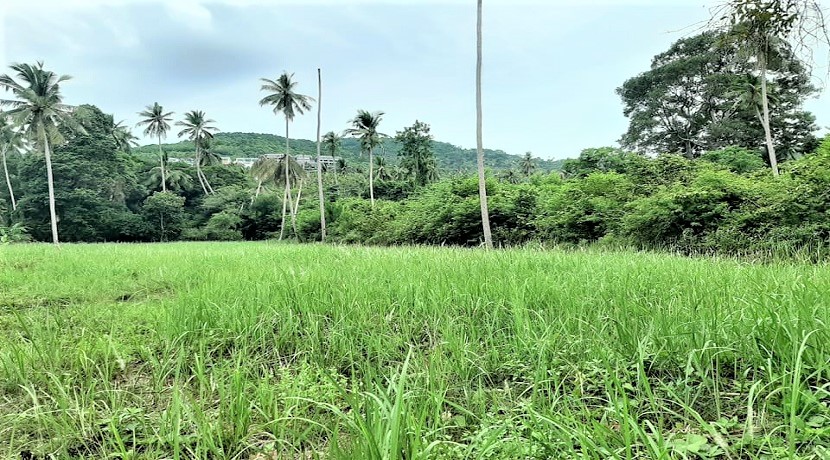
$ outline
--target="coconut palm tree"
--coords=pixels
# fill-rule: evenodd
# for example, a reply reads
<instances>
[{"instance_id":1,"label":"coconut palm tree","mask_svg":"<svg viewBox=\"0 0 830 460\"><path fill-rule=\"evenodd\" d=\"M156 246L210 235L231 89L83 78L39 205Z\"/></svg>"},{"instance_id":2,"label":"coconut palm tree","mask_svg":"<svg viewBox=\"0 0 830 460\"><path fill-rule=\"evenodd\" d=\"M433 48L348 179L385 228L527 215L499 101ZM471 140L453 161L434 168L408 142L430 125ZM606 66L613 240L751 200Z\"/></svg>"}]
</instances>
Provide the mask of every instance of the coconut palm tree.
<instances>
[{"instance_id":1,"label":"coconut palm tree","mask_svg":"<svg viewBox=\"0 0 830 460\"><path fill-rule=\"evenodd\" d=\"M528 177L532 175L536 171L537 167L531 152L526 152L522 159L520 160L519 165L519 169L524 177Z\"/></svg>"},{"instance_id":2,"label":"coconut palm tree","mask_svg":"<svg viewBox=\"0 0 830 460\"><path fill-rule=\"evenodd\" d=\"M184 128L178 133L178 137L182 137L187 136L189 140L193 141L196 152L195 165L198 179L205 195L215 193L201 168L203 163L203 149L208 140L214 138L214 133L218 131L216 127L211 125L216 120L208 119L203 111L194 110L184 114L185 119L175 124Z\"/></svg>"},{"instance_id":3,"label":"coconut palm tree","mask_svg":"<svg viewBox=\"0 0 830 460\"><path fill-rule=\"evenodd\" d=\"M112 130L111 134L116 144L117 149L123 152L129 153L133 147L138 147L138 139L127 126L123 125L124 121L120 121L112 126Z\"/></svg>"},{"instance_id":4,"label":"coconut palm tree","mask_svg":"<svg viewBox=\"0 0 830 460\"><path fill-rule=\"evenodd\" d=\"M350 135L359 139L362 151L367 152L369 157L369 182L371 206L374 207L373 172L374 162L373 155L374 149L381 145L382 139L389 136L385 134L378 132L378 127L382 119L384 112L379 111L371 113L365 110L358 110L357 114L350 122L353 127L346 130L346 134Z\"/></svg>"},{"instance_id":5,"label":"coconut palm tree","mask_svg":"<svg viewBox=\"0 0 830 460\"><path fill-rule=\"evenodd\" d=\"M51 156L51 146L65 141L58 127L63 126L84 133L83 127L71 115L74 108L63 103L63 97L60 91L60 84L70 79L67 75L60 76L44 68L43 61L34 65L28 64L14 64L10 66L20 81L7 74L0 76L0 86L13 93L16 99L0 101L0 105L11 107L6 113L16 125L24 127L24 134L34 141L39 148L43 150L46 166L52 236L55 244L59 243L58 227Z\"/></svg>"},{"instance_id":6,"label":"coconut palm tree","mask_svg":"<svg viewBox=\"0 0 830 460\"><path fill-rule=\"evenodd\" d=\"M283 224L286 211L286 205L288 205L291 221L291 225L295 236L298 236L296 225L296 215L298 204L295 207L290 190L293 185L298 185L297 203L299 203L300 196L302 192L302 187L303 181L306 176L303 166L299 164L293 156L289 155L284 155L280 158L276 159L278 165L274 168L275 172L274 181L276 185L289 184L285 189L283 203ZM284 226L281 226L280 241L284 235Z\"/></svg>"},{"instance_id":7,"label":"coconut palm tree","mask_svg":"<svg viewBox=\"0 0 830 460\"><path fill-rule=\"evenodd\" d=\"M5 114L0 113L0 159L2 163L6 184L9 192L10 199L12 206L12 210L17 210L17 204L13 188L7 163L7 154L16 151L22 151L25 146L23 138L19 131Z\"/></svg>"},{"instance_id":8,"label":"coconut palm tree","mask_svg":"<svg viewBox=\"0 0 830 460\"><path fill-rule=\"evenodd\" d=\"M283 215L284 217L290 210L292 227L296 236L296 222L295 207L292 197L289 195L290 186L294 185L301 184L306 175L304 168L296 160L293 156L287 155L283 155L279 157L268 157L262 156L255 162L251 169L251 173L258 184L257 190L254 197L258 196L265 184L272 182L277 186L283 186L287 181L289 188L284 188L283 203ZM282 240L284 236L284 226L282 227L279 240ZM283 216L283 223L286 223Z\"/></svg>"},{"instance_id":9,"label":"coconut palm tree","mask_svg":"<svg viewBox=\"0 0 830 460\"><path fill-rule=\"evenodd\" d=\"M149 136L156 137L158 141L162 190L166 192L166 185L167 181L165 177L167 158L162 148L162 139L165 138L170 128L173 112L164 112L163 107L156 102L153 106L147 106L145 110L137 114L143 118L136 126L145 126L144 135Z\"/></svg>"},{"instance_id":10,"label":"coconut palm tree","mask_svg":"<svg viewBox=\"0 0 830 460\"><path fill-rule=\"evenodd\" d=\"M309 96L303 95L296 92L297 82L293 81L293 74L283 73L275 80L262 78L261 91L266 91L267 95L259 101L260 106L271 106L275 114L283 114L285 121L285 156L286 160L283 165L284 169L282 176L285 181L285 195L287 200L291 200L290 179L291 175L288 169L291 165L289 138L289 125L296 115L302 115L306 110L310 110L314 99ZM281 228L285 227L286 208L284 199Z\"/></svg>"},{"instance_id":11,"label":"coconut palm tree","mask_svg":"<svg viewBox=\"0 0 830 460\"><path fill-rule=\"evenodd\" d=\"M328 155L336 158L337 154L342 142L342 137L333 131L330 131L323 136L322 141L322 147ZM335 183L335 185L339 185L337 171L338 173L338 165L340 160L339 158L333 168Z\"/></svg>"},{"instance_id":12,"label":"coconut palm tree","mask_svg":"<svg viewBox=\"0 0 830 460\"><path fill-rule=\"evenodd\" d=\"M375 162L374 175L375 179L382 181L385 180L389 180L393 179L393 172L387 164L385 158L379 156L375 158Z\"/></svg>"},{"instance_id":13,"label":"coconut palm tree","mask_svg":"<svg viewBox=\"0 0 830 460\"><path fill-rule=\"evenodd\" d=\"M484 166L483 137L482 83L482 21L483 11L482 0L478 0L477 5L477 55L476 78L476 101L477 123L477 161L479 184L480 205L481 209L483 231L486 249L493 249L493 244L489 216L486 187L486 180Z\"/></svg>"},{"instance_id":14,"label":"coconut palm tree","mask_svg":"<svg viewBox=\"0 0 830 460\"><path fill-rule=\"evenodd\" d=\"M161 166L156 166L150 170L150 174L144 184L153 189L163 188L161 182L163 178L167 183L163 190L169 188L173 190L183 191L189 188L192 183L192 176L185 170L175 167L169 168L165 168L163 176Z\"/></svg>"}]
</instances>

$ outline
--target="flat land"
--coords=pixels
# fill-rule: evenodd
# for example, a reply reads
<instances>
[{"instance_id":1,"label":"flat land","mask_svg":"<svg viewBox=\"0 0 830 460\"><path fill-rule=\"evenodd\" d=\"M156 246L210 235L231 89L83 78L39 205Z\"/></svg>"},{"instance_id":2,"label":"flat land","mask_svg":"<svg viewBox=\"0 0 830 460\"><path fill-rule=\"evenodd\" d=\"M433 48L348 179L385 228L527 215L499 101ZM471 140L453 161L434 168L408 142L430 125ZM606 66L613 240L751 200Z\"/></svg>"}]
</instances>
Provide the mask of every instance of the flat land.
<instances>
[{"instance_id":1,"label":"flat land","mask_svg":"<svg viewBox=\"0 0 830 460\"><path fill-rule=\"evenodd\" d=\"M368 248L258 243L163 244L159 245L25 245L0 247L0 458L240 459L311 458L422 459L571 458L829 458L830 429L830 266L789 264L765 265L628 252L493 251L432 248Z\"/></svg>"}]
</instances>

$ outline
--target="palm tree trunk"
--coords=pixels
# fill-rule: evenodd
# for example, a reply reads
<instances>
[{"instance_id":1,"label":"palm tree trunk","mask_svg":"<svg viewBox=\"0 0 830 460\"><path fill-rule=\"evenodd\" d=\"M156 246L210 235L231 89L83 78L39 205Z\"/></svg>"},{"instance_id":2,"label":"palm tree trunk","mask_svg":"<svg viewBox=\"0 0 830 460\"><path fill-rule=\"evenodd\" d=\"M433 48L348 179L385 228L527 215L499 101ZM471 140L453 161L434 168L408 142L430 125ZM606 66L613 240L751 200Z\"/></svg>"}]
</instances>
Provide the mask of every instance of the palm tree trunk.
<instances>
[{"instance_id":1,"label":"palm tree trunk","mask_svg":"<svg viewBox=\"0 0 830 460\"><path fill-rule=\"evenodd\" d=\"M285 135L286 147L283 159L284 163L285 195L287 201L291 203L290 181L289 172L289 119L286 115L285 120ZM283 209L281 231L281 240L282 238L282 227L284 229L286 213L286 202L284 202ZM291 211L292 216L291 217L293 223L293 211Z\"/></svg>"},{"instance_id":2,"label":"palm tree trunk","mask_svg":"<svg viewBox=\"0 0 830 460\"><path fill-rule=\"evenodd\" d=\"M483 138L483 120L482 95L482 0L478 0L477 17L477 55L476 78L477 144L477 160L479 184L479 191L483 231L485 242L485 247L492 250L493 244L489 216L484 165Z\"/></svg>"},{"instance_id":3,"label":"palm tree trunk","mask_svg":"<svg viewBox=\"0 0 830 460\"><path fill-rule=\"evenodd\" d=\"M208 193L207 187L206 187L201 170L201 158L200 151L198 145L198 141L196 141L196 154L194 163L196 168L197 177L205 195L209 194Z\"/></svg>"},{"instance_id":4,"label":"palm tree trunk","mask_svg":"<svg viewBox=\"0 0 830 460\"><path fill-rule=\"evenodd\" d=\"M369 174L370 199L372 209L374 209L374 201L373 178L374 173L373 164L373 148L369 147L369 164L370 162Z\"/></svg>"},{"instance_id":5,"label":"palm tree trunk","mask_svg":"<svg viewBox=\"0 0 830 460\"><path fill-rule=\"evenodd\" d=\"M288 184L286 181L286 187L284 191L283 204L281 224L280 235L279 240L281 241L283 239L284 235L285 224L286 218L287 206L289 198L289 193Z\"/></svg>"},{"instance_id":6,"label":"palm tree trunk","mask_svg":"<svg viewBox=\"0 0 830 460\"><path fill-rule=\"evenodd\" d=\"M251 204L252 206L254 202L261 192L262 184L262 179L258 179L258 184L254 195L251 200Z\"/></svg>"},{"instance_id":7,"label":"palm tree trunk","mask_svg":"<svg viewBox=\"0 0 830 460\"><path fill-rule=\"evenodd\" d=\"M8 188L12 205L12 209L16 211L16 201L15 197L14 192L10 178L10 174L8 169L6 156L7 148L6 146L3 146L2 150L0 150L0 156L2 156L2 163L4 171L6 183Z\"/></svg>"},{"instance_id":8,"label":"palm tree trunk","mask_svg":"<svg viewBox=\"0 0 830 460\"><path fill-rule=\"evenodd\" d=\"M51 153L48 139L44 130L41 126L41 137L43 142L45 162L46 162L48 191L50 214L50 219L53 242L57 246L59 243L59 239L57 221L56 206L54 186L54 181L52 168Z\"/></svg>"},{"instance_id":9,"label":"palm tree trunk","mask_svg":"<svg viewBox=\"0 0 830 460\"><path fill-rule=\"evenodd\" d=\"M303 187L303 182L304 181L300 180L296 202L293 206L291 213L291 222L292 228L296 237L300 237L299 236L296 225L296 219L301 196Z\"/></svg>"},{"instance_id":10,"label":"palm tree trunk","mask_svg":"<svg viewBox=\"0 0 830 460\"><path fill-rule=\"evenodd\" d=\"M771 131L768 97L767 90L767 68L766 57L762 55L759 58L761 85L762 108L763 112L762 123L764 129L766 146L770 163L774 176L780 176L776 154Z\"/></svg>"},{"instance_id":11,"label":"palm tree trunk","mask_svg":"<svg viewBox=\"0 0 830 460\"><path fill-rule=\"evenodd\" d=\"M318 107L317 120L317 175L319 202L320 210L321 238L321 242L325 242L326 236L325 206L322 176L321 151L321 110L322 88L321 69L318 68L318 98L317 103Z\"/></svg>"},{"instance_id":12,"label":"palm tree trunk","mask_svg":"<svg viewBox=\"0 0 830 460\"><path fill-rule=\"evenodd\" d=\"M158 139L158 144L160 156L160 166L162 186L162 191L165 192L167 191L166 180L165 164L164 155L162 148L161 140L161 136L159 134Z\"/></svg>"}]
</instances>

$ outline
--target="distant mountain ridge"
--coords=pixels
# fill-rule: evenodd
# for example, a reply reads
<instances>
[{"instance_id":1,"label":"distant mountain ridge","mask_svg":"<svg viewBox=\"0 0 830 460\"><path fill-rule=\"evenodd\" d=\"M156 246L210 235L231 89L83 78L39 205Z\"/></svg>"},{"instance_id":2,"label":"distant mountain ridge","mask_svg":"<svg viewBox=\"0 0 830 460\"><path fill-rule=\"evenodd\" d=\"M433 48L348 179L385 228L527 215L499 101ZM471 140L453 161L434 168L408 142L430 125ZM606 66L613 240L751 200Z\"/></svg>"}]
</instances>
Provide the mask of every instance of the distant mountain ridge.
<instances>
[{"instance_id":1,"label":"distant mountain ridge","mask_svg":"<svg viewBox=\"0 0 830 460\"><path fill-rule=\"evenodd\" d=\"M268 153L283 153L285 144L285 138L271 134L253 133L217 133L211 150L220 155L235 158L245 158L256 157ZM473 172L476 167L476 150L462 148L445 142L433 141L433 149L440 169L447 172ZM504 170L516 167L522 156L508 154L504 151L485 149L485 166L495 170ZM352 138L344 138L337 156L344 158L347 164L361 164L368 160L361 152L359 142ZM169 157L187 158L193 156L193 144L189 141L161 145ZM291 155L316 155L316 142L303 139L290 139ZM383 148L378 150L376 154L384 157L392 163L396 163L400 145L392 139L386 139ZM536 158L536 164L541 171L560 171L563 160L544 160ZM157 155L158 144L150 144L132 150L138 154Z\"/></svg>"}]
</instances>

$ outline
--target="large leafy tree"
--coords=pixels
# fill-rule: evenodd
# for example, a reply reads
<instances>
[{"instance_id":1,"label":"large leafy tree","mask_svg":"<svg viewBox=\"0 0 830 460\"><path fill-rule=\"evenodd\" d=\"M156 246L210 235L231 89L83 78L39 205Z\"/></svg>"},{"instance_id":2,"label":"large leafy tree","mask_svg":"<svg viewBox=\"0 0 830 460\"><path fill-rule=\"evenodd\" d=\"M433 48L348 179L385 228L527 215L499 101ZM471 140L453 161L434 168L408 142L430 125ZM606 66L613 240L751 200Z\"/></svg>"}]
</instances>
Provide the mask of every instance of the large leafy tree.
<instances>
[{"instance_id":1,"label":"large leafy tree","mask_svg":"<svg viewBox=\"0 0 830 460\"><path fill-rule=\"evenodd\" d=\"M395 139L400 145L399 155L401 167L406 169L415 183L422 186L437 179L437 166L432 146L432 138L429 125L417 120L411 127L407 127L402 131L397 132Z\"/></svg>"},{"instance_id":2,"label":"large leafy tree","mask_svg":"<svg viewBox=\"0 0 830 460\"><path fill-rule=\"evenodd\" d=\"M138 147L138 139L127 126L123 125L124 121L120 121L112 126L112 136L118 149L123 152L129 153L133 147Z\"/></svg>"},{"instance_id":3,"label":"large leafy tree","mask_svg":"<svg viewBox=\"0 0 830 460\"><path fill-rule=\"evenodd\" d=\"M818 41L830 46L830 38L825 20L825 11L817 0L728 0L717 10L720 17L714 21L717 30L723 31L725 36L737 49L745 62L753 66L756 74L759 103L759 116L764 133L764 142L768 155L769 162L775 176L779 175L775 138L771 118L769 83L781 69L782 65L789 60L797 60L791 51L794 46L801 49L812 48L809 42ZM812 49L806 53L806 58L813 59Z\"/></svg>"},{"instance_id":4,"label":"large leafy tree","mask_svg":"<svg viewBox=\"0 0 830 460\"><path fill-rule=\"evenodd\" d=\"M205 162L204 154L206 145L218 130L213 124L216 120L208 119L203 111L194 110L184 114L184 120L177 122L176 125L183 128L177 136L182 137L187 136L194 144L196 156L194 162L198 179L205 195L213 194L214 191L202 169Z\"/></svg>"},{"instance_id":5,"label":"large leafy tree","mask_svg":"<svg viewBox=\"0 0 830 460\"><path fill-rule=\"evenodd\" d=\"M715 150L732 145L759 150L764 147L764 129L753 106L736 103L733 90L754 68L739 56L739 50L735 43L727 40L724 34L716 32L706 32L676 41L667 51L656 56L652 62L651 69L627 81L617 91L623 101L625 114L630 120L628 131L621 138L622 147L644 153L679 153L694 159L706 151ZM770 128L779 145L789 156L808 151L815 147L813 116L803 109L803 103L815 90L803 65L783 48L781 58L777 60L776 85L781 102L771 109L772 119Z\"/></svg>"},{"instance_id":6,"label":"large leafy tree","mask_svg":"<svg viewBox=\"0 0 830 460\"><path fill-rule=\"evenodd\" d=\"M0 101L1 105L8 107L7 115L19 126L24 127L26 135L34 141L38 148L42 150L45 158L52 239L55 244L59 243L58 225L52 164L52 145L63 143L65 139L58 127L67 126L83 132L83 128L70 116L74 108L63 103L63 97L60 90L60 85L72 77L65 75L60 76L44 68L43 61L36 64L14 64L10 66L17 78L8 74L0 76L0 86L13 93L15 99Z\"/></svg>"},{"instance_id":7,"label":"large leafy tree","mask_svg":"<svg viewBox=\"0 0 830 460\"><path fill-rule=\"evenodd\" d=\"M133 213L144 198L146 191L139 183L135 173L140 168L131 157L120 152L112 136L113 118L94 106L82 105L76 108L70 117L74 123L83 126L83 132L64 127L60 130L65 140L52 151L54 174L59 179L54 185L56 207L60 212L61 240L69 242L124 241L134 241L142 238L144 231L140 218ZM19 162L19 179L20 199L18 205L20 219L38 240L49 240L50 215L47 211L45 196L41 192L46 189L45 159L41 156L25 155Z\"/></svg>"},{"instance_id":8,"label":"large leafy tree","mask_svg":"<svg viewBox=\"0 0 830 460\"><path fill-rule=\"evenodd\" d=\"M148 136L156 137L158 141L162 192L167 190L166 169L166 156L162 148L162 139L165 138L170 129L170 124L173 120L172 118L173 112L165 112L162 106L156 102L151 106L147 106L144 111L139 112L139 116L143 118L136 126L145 126L144 135Z\"/></svg>"},{"instance_id":9,"label":"large leafy tree","mask_svg":"<svg viewBox=\"0 0 830 460\"><path fill-rule=\"evenodd\" d=\"M488 249L492 249L493 245L487 198L486 181L484 166L483 131L482 85L482 29L483 9L482 0L478 0L477 5L477 52L476 83L477 143L477 162L480 204L485 245Z\"/></svg>"},{"instance_id":10,"label":"large leafy tree","mask_svg":"<svg viewBox=\"0 0 830 460\"><path fill-rule=\"evenodd\" d=\"M291 173L289 169L291 165L289 138L289 127L296 115L302 115L306 111L311 109L311 103L315 101L312 97L298 93L296 89L298 83L293 80L293 74L284 72L275 80L262 78L261 91L268 93L259 102L260 106L270 106L275 114L283 114L285 122L285 149L282 175L285 187L283 203L282 221L281 228L285 228L286 208L286 203L292 201L291 190ZM294 217L292 212L292 222ZM283 233L281 229L281 239Z\"/></svg>"},{"instance_id":11,"label":"large leafy tree","mask_svg":"<svg viewBox=\"0 0 830 460\"><path fill-rule=\"evenodd\" d=\"M2 160L2 165L6 184L8 189L10 201L12 205L12 210L17 210L17 204L8 166L7 161L7 154L22 151L24 147L23 137L17 128L5 114L0 113L0 160Z\"/></svg>"},{"instance_id":12,"label":"large leafy tree","mask_svg":"<svg viewBox=\"0 0 830 460\"><path fill-rule=\"evenodd\" d=\"M369 180L370 198L371 206L374 207L374 160L373 155L376 148L382 145L382 140L388 136L378 131L378 128L383 118L384 112L380 111L374 112L369 112L365 110L358 110L357 115L349 123L353 126L347 130L346 133L359 139L362 151L368 153L369 161Z\"/></svg>"}]
</instances>

